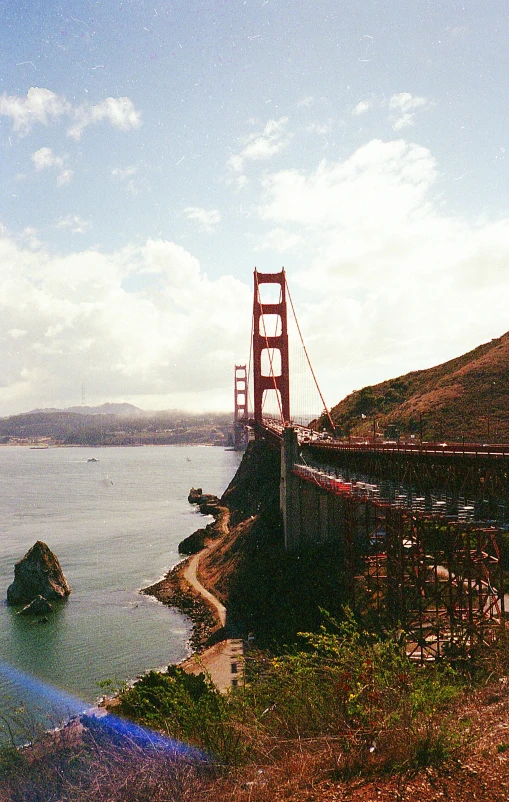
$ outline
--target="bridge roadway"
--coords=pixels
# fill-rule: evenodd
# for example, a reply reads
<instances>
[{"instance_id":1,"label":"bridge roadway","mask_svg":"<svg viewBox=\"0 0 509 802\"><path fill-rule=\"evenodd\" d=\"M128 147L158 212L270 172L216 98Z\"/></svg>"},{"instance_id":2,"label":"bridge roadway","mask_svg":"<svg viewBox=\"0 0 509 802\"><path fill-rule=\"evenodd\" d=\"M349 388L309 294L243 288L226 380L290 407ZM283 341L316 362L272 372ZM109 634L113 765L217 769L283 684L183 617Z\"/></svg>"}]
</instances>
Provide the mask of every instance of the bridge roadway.
<instances>
[{"instance_id":1,"label":"bridge roadway","mask_svg":"<svg viewBox=\"0 0 509 802\"><path fill-rule=\"evenodd\" d=\"M359 481L386 485L383 495L388 492L391 498L404 492L409 498L426 496L426 507L433 505L433 501L451 499L469 509L475 506L474 516L480 520L493 521L509 527L509 444L374 442L367 440L352 442L336 440L326 433L317 433L308 428L291 424L296 433L299 456L293 461L302 462L319 470L331 471L347 481ZM280 449L285 428L279 420L265 419L262 426L255 424L254 429L274 448Z\"/></svg>"},{"instance_id":2,"label":"bridge roadway","mask_svg":"<svg viewBox=\"0 0 509 802\"><path fill-rule=\"evenodd\" d=\"M291 422L292 427L296 430L299 445L307 445L322 449L329 452L338 452L367 453L371 452L402 455L435 455L447 458L458 457L505 459L509 458L509 444L498 444L410 442L374 442L368 439L361 441L352 441L336 440L330 434L318 433L311 429ZM279 420L265 417L261 429L271 437L281 440L284 426ZM256 429L259 425L251 418L247 423Z\"/></svg>"}]
</instances>

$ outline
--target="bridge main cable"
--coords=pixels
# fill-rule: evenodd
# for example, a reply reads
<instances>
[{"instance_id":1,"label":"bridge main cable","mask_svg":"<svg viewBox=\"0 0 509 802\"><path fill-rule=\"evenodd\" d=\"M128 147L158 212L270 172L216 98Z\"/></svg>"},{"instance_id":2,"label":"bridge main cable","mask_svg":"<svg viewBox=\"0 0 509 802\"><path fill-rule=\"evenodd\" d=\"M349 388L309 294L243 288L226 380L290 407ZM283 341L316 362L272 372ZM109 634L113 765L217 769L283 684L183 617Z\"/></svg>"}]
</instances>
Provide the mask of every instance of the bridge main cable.
<instances>
[{"instance_id":1,"label":"bridge main cable","mask_svg":"<svg viewBox=\"0 0 509 802\"><path fill-rule=\"evenodd\" d=\"M329 409L325 401L316 377L302 334L293 303L289 287L286 281L286 287L293 315L304 353L314 381L322 403L324 411L328 419L333 434L335 431L335 426L331 417Z\"/></svg>"}]
</instances>

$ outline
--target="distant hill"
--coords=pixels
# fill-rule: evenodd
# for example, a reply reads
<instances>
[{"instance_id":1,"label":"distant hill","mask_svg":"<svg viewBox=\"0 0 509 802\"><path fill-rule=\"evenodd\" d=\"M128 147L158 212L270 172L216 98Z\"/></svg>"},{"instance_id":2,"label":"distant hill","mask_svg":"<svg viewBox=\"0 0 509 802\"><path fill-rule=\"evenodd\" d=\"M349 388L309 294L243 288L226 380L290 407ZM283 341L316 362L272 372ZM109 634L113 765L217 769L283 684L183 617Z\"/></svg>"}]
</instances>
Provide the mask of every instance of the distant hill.
<instances>
[{"instance_id":1,"label":"distant hill","mask_svg":"<svg viewBox=\"0 0 509 802\"><path fill-rule=\"evenodd\" d=\"M122 403L105 403L99 406L92 407L90 406L75 406L63 409L53 408L34 409L28 414L47 413L53 413L66 412L84 415L111 414L128 417L134 417L138 415L147 414L139 408L129 403L124 402Z\"/></svg>"},{"instance_id":2,"label":"distant hill","mask_svg":"<svg viewBox=\"0 0 509 802\"><path fill-rule=\"evenodd\" d=\"M509 332L502 336L478 347L464 355L427 370L416 371L351 393L331 410L331 416L339 434L372 437L374 425L378 434L388 439L413 435L418 438L422 427L423 439L430 441L454 440L458 441L509 442ZM327 426L322 415L318 425Z\"/></svg>"},{"instance_id":3,"label":"distant hill","mask_svg":"<svg viewBox=\"0 0 509 802\"><path fill-rule=\"evenodd\" d=\"M105 403L99 406L92 407L88 406L78 406L67 408L67 411L73 413L89 415L106 414L112 414L124 417L134 417L146 414L143 410L131 404L125 402L123 403Z\"/></svg>"},{"instance_id":4,"label":"distant hill","mask_svg":"<svg viewBox=\"0 0 509 802\"><path fill-rule=\"evenodd\" d=\"M224 445L229 443L233 417L231 413L219 413L197 414L167 411L155 412L145 412L129 404L105 404L100 407L80 407L75 409L34 411L0 419L0 443L18 442L27 444L43 440L53 443L83 445L125 445L198 443Z\"/></svg>"}]
</instances>

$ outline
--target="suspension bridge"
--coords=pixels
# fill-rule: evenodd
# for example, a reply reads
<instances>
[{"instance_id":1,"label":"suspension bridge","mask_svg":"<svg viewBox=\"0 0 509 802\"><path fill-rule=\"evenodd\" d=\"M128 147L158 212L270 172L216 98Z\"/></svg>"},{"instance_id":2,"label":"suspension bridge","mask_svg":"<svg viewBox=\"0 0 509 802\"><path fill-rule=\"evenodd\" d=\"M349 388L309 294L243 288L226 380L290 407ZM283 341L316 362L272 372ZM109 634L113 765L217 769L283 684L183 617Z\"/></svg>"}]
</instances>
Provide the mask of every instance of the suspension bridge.
<instances>
[{"instance_id":1,"label":"suspension bridge","mask_svg":"<svg viewBox=\"0 0 509 802\"><path fill-rule=\"evenodd\" d=\"M400 626L406 631L408 655L422 663L455 651L470 651L476 644L492 642L505 629L504 546L509 537L509 444L481 445L464 443L380 442L376 437L358 442L335 438L333 422L315 377L283 270L279 273L261 273L255 269L250 364L234 366L234 429L237 448L251 436L281 451L280 503L286 551L299 553L311 545L336 544L342 563L348 601L354 608L374 610L395 626ZM314 384L315 404L314 414L307 394L305 400L306 409L295 414L290 405L290 351L296 342L300 350L296 363L297 386L305 375ZM317 431L316 420L328 420L327 431Z\"/></svg>"}]
</instances>

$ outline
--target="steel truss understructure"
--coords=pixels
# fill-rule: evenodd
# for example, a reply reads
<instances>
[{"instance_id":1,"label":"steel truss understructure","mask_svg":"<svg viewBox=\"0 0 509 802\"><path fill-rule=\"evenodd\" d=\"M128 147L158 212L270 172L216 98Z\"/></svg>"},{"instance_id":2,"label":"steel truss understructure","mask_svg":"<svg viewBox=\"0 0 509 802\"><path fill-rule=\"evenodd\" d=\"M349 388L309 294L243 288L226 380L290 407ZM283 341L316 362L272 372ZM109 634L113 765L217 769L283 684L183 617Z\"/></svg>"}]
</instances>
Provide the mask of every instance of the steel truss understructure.
<instances>
[{"instance_id":1,"label":"steel truss understructure","mask_svg":"<svg viewBox=\"0 0 509 802\"><path fill-rule=\"evenodd\" d=\"M333 493L341 507L341 528L334 536L343 542L344 566L347 595L353 607L363 612L375 611L388 626L399 627L406 633L407 652L411 658L422 663L448 656L469 654L475 646L490 644L505 631L503 567L501 556L502 530L482 523L451 520L446 516L405 509L396 504L370 498L350 484L323 478L296 466L294 472L303 480L317 485L322 492Z\"/></svg>"},{"instance_id":2,"label":"steel truss understructure","mask_svg":"<svg viewBox=\"0 0 509 802\"><path fill-rule=\"evenodd\" d=\"M323 444L307 445L305 450L319 461L340 466L341 470L361 473L374 478L383 478L404 485L412 485L421 493L437 490L455 496L467 495L476 498L482 498L493 507L502 499L509 500L509 459L482 453L471 456L456 453L450 457L430 452L418 452L412 453L372 449L364 451L350 450L336 450Z\"/></svg>"},{"instance_id":3,"label":"steel truss understructure","mask_svg":"<svg viewBox=\"0 0 509 802\"><path fill-rule=\"evenodd\" d=\"M383 605L390 621L405 630L409 656L422 662L439 658L446 654L467 653L477 645L491 643L500 635L504 625L504 602L500 529L415 514L386 504L377 511L380 517L368 539L367 552L362 559L364 570L361 576L366 590L378 606Z\"/></svg>"}]
</instances>

